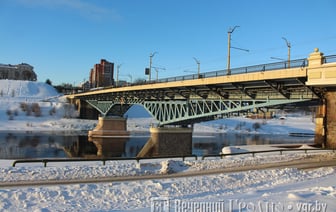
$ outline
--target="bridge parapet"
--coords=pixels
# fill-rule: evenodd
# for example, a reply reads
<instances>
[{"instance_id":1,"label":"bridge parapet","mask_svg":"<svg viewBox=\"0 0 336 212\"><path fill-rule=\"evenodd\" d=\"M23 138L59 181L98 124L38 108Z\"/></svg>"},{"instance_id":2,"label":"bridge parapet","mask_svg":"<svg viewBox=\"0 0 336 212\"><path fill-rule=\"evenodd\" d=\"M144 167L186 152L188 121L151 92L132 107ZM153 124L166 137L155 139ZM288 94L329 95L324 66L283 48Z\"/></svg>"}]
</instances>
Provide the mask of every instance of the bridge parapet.
<instances>
[{"instance_id":1,"label":"bridge parapet","mask_svg":"<svg viewBox=\"0 0 336 212\"><path fill-rule=\"evenodd\" d=\"M307 75L308 79L306 83L307 86L325 87L336 86L336 63L325 63L325 58L323 55L323 53L319 52L318 48L315 48L314 52L310 54L309 58L308 59L308 64Z\"/></svg>"}]
</instances>

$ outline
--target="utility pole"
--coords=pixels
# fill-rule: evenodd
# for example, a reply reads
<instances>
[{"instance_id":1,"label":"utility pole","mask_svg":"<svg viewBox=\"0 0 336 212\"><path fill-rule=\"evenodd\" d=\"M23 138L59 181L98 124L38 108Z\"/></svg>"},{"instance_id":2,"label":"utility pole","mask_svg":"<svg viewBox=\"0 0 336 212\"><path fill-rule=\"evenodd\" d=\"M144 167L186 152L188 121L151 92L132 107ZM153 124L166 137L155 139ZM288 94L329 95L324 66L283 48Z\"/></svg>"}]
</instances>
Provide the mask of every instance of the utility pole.
<instances>
[{"instance_id":1,"label":"utility pole","mask_svg":"<svg viewBox=\"0 0 336 212\"><path fill-rule=\"evenodd\" d=\"M151 52L150 57L149 71L149 81L151 81L151 75L152 63L152 59L155 55L156 54L158 53L156 52L152 53Z\"/></svg>"},{"instance_id":2,"label":"utility pole","mask_svg":"<svg viewBox=\"0 0 336 212\"><path fill-rule=\"evenodd\" d=\"M290 43L286 38L282 37L283 40L285 40L288 50L288 68L290 68L290 54L291 44Z\"/></svg>"},{"instance_id":3,"label":"utility pole","mask_svg":"<svg viewBox=\"0 0 336 212\"><path fill-rule=\"evenodd\" d=\"M120 65L117 65L117 69L116 82L116 88L118 86L119 80L119 70L122 64L118 64Z\"/></svg>"},{"instance_id":4,"label":"utility pole","mask_svg":"<svg viewBox=\"0 0 336 212\"><path fill-rule=\"evenodd\" d=\"M230 57L231 41L231 35L235 29L239 27L240 26L234 26L231 30L231 27L228 32L228 49L227 64L227 75L231 75L230 64Z\"/></svg>"},{"instance_id":5,"label":"utility pole","mask_svg":"<svg viewBox=\"0 0 336 212\"><path fill-rule=\"evenodd\" d=\"M165 68L155 67L151 67L155 69L156 73L156 81L158 81L158 74L159 70L167 70Z\"/></svg>"},{"instance_id":6,"label":"utility pole","mask_svg":"<svg viewBox=\"0 0 336 212\"><path fill-rule=\"evenodd\" d=\"M198 75L198 80L200 77L200 61L194 57L192 58L194 59L198 66L198 73L197 71Z\"/></svg>"},{"instance_id":7,"label":"utility pole","mask_svg":"<svg viewBox=\"0 0 336 212\"><path fill-rule=\"evenodd\" d=\"M130 78L130 83L132 84L133 83L132 79L132 75L130 74L126 75Z\"/></svg>"}]
</instances>

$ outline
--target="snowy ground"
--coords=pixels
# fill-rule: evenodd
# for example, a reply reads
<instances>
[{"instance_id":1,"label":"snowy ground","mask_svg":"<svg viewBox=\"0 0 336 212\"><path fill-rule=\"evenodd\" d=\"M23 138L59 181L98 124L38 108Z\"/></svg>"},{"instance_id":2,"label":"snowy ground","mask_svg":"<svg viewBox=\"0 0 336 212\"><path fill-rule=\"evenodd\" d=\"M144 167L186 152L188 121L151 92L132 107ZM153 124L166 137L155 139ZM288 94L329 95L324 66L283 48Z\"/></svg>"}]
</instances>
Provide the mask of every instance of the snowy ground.
<instances>
[{"instance_id":1,"label":"snowy ground","mask_svg":"<svg viewBox=\"0 0 336 212\"><path fill-rule=\"evenodd\" d=\"M303 170L294 168L268 169L177 178L139 180L101 183L81 183L65 185L0 187L0 211L142 211L208 211L335 211L336 205L336 171L334 167ZM77 163L53 163L44 168L42 164L21 164L11 168L12 160L0 160L0 175L1 183L10 183L28 181L44 181L128 176L157 175L164 175L168 173L182 173L203 171L281 162L304 159L318 155L319 161L327 158L335 159L335 153L329 152L311 152L307 154L296 152L292 152L281 155L277 153L260 155L253 157L251 155L227 157L223 159L216 158L204 160L192 160L182 161L178 159L135 161L110 161L103 167L101 162ZM75 115L63 100L48 98L59 95L51 88L45 85L26 82L1 80L0 85L0 129L6 131L10 130L31 131L71 131L92 129L96 121L63 118ZM195 125L194 132L229 132L248 133L287 134L293 132L314 133L314 124L310 116L285 115L287 119L261 120L253 120L244 118L224 119ZM128 118L128 131L147 131L149 126L155 122L149 117L135 118ZM22 111L22 102L29 104L38 102L42 113L37 117ZM275 147L267 146L241 146L239 151L248 151L262 148L267 149ZM237 146L224 149L226 151L238 151ZM257 122L261 124L259 129L254 129L253 124Z\"/></svg>"},{"instance_id":2,"label":"snowy ground","mask_svg":"<svg viewBox=\"0 0 336 212\"><path fill-rule=\"evenodd\" d=\"M305 170L291 168L254 170L250 171L177 178L140 180L102 183L81 183L70 185L61 185L22 187L0 187L0 206L3 211L150 211L154 205L158 212L160 207L169 199L170 211L180 211L184 208L200 207L199 203L206 204L212 209L200 211L333 211L336 206L336 188L335 183L336 171L334 167ZM156 161L152 160L136 162L110 161L104 166L99 162L64 164L54 163L45 168L41 164L19 165L15 167L10 167L10 161L2 161L0 172L0 177L3 182L34 181L50 181L54 180L115 177L120 176L163 175L169 173L191 172L218 169L265 164L272 162L281 162L309 158L312 154L317 155L321 158L336 158L335 153L329 152L327 153L311 153L307 155L299 153L290 153L283 155L262 155L254 157L248 156L237 156L220 159L196 160L162 160ZM313 209L320 206L321 210L312 210ZM226 210L216 210L224 207ZM309 206L310 210L303 210ZM325 206L329 210L322 210ZM273 206L276 210L270 210Z\"/></svg>"}]
</instances>

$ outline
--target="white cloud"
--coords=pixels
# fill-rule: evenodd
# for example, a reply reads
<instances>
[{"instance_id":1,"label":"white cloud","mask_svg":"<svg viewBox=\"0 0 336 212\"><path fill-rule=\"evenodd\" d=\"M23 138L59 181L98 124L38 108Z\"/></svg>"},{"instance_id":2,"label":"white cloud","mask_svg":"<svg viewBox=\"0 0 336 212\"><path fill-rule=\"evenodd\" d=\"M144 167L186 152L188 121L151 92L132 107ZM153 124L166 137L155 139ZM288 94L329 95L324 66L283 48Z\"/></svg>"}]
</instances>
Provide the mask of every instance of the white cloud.
<instances>
[{"instance_id":1,"label":"white cloud","mask_svg":"<svg viewBox=\"0 0 336 212\"><path fill-rule=\"evenodd\" d=\"M116 21L121 19L121 16L114 9L105 7L99 6L93 3L91 3L95 1L88 2L83 0L17 0L17 2L23 5L30 7L34 7L57 8L61 8L65 9L70 10L78 14L87 18L97 20L101 20L106 19Z\"/></svg>"}]
</instances>

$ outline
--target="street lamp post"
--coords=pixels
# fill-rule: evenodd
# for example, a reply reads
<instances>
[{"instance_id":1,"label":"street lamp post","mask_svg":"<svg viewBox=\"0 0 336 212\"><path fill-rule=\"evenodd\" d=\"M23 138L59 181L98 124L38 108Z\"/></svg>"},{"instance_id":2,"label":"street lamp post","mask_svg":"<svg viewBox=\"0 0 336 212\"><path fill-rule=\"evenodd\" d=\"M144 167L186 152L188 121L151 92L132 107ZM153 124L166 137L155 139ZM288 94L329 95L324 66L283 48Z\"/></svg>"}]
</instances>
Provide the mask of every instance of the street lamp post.
<instances>
[{"instance_id":1,"label":"street lamp post","mask_svg":"<svg viewBox=\"0 0 336 212\"><path fill-rule=\"evenodd\" d=\"M231 75L230 64L230 49L232 48L243 51L248 52L250 51L247 49L240 48L236 47L232 47L231 44L231 35L235 29L239 27L240 26L236 26L234 27L229 29L228 34L228 51L227 66L227 75Z\"/></svg>"},{"instance_id":2,"label":"street lamp post","mask_svg":"<svg viewBox=\"0 0 336 212\"><path fill-rule=\"evenodd\" d=\"M119 71L122 64L118 64L120 65L117 65L117 69L116 82L116 88L118 86L119 80Z\"/></svg>"},{"instance_id":3,"label":"street lamp post","mask_svg":"<svg viewBox=\"0 0 336 212\"><path fill-rule=\"evenodd\" d=\"M152 53L151 52L150 57L149 71L149 81L151 81L151 75L152 63L152 59L155 55L156 54L158 53L156 52Z\"/></svg>"},{"instance_id":4,"label":"street lamp post","mask_svg":"<svg viewBox=\"0 0 336 212\"><path fill-rule=\"evenodd\" d=\"M240 26L234 26L231 30L231 27L228 32L228 49L227 64L227 75L230 75L231 74L230 67L230 57L231 41L231 35L235 29L239 27Z\"/></svg>"},{"instance_id":5,"label":"street lamp post","mask_svg":"<svg viewBox=\"0 0 336 212\"><path fill-rule=\"evenodd\" d=\"M158 81L158 74L159 70L167 70L165 68L157 67L151 67L155 69L156 73L156 81Z\"/></svg>"},{"instance_id":6,"label":"street lamp post","mask_svg":"<svg viewBox=\"0 0 336 212\"><path fill-rule=\"evenodd\" d=\"M283 40L285 40L288 50L288 68L290 68L290 54L291 44L290 43L286 38L282 37Z\"/></svg>"},{"instance_id":7,"label":"street lamp post","mask_svg":"<svg viewBox=\"0 0 336 212\"><path fill-rule=\"evenodd\" d=\"M132 84L133 83L132 79L132 75L130 74L126 75L130 78L130 83Z\"/></svg>"},{"instance_id":8,"label":"street lamp post","mask_svg":"<svg viewBox=\"0 0 336 212\"><path fill-rule=\"evenodd\" d=\"M130 81L129 83L126 79L126 84L127 86L132 84L132 75L130 74L126 75L120 75L122 78L124 76L125 78L125 76L129 78L130 80Z\"/></svg>"},{"instance_id":9,"label":"street lamp post","mask_svg":"<svg viewBox=\"0 0 336 212\"><path fill-rule=\"evenodd\" d=\"M193 58L195 61L198 67L198 73L197 71L198 75L198 80L200 77L200 61L194 57Z\"/></svg>"}]
</instances>

